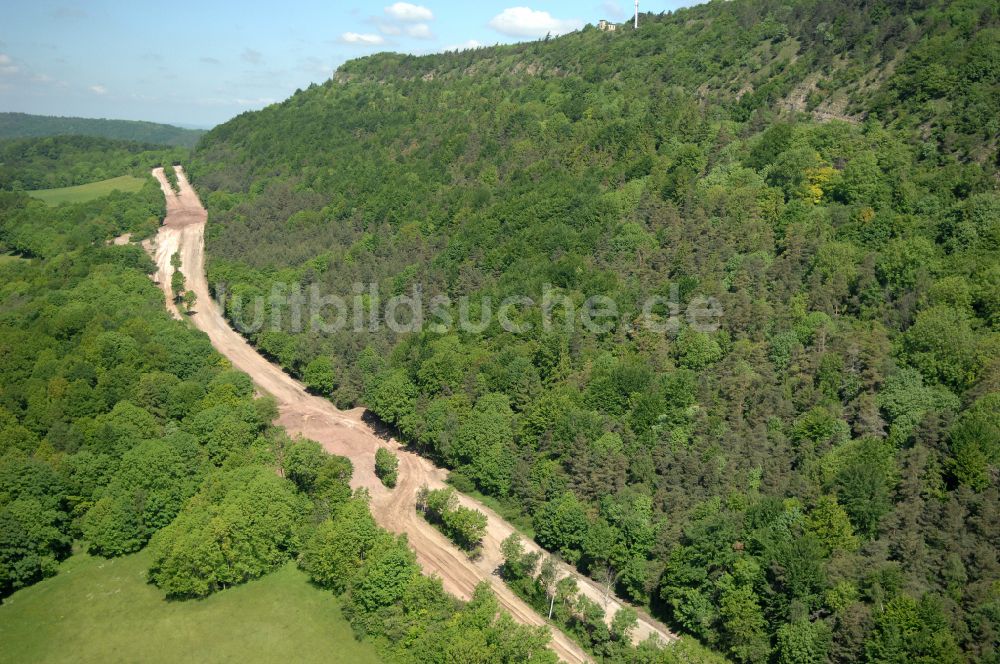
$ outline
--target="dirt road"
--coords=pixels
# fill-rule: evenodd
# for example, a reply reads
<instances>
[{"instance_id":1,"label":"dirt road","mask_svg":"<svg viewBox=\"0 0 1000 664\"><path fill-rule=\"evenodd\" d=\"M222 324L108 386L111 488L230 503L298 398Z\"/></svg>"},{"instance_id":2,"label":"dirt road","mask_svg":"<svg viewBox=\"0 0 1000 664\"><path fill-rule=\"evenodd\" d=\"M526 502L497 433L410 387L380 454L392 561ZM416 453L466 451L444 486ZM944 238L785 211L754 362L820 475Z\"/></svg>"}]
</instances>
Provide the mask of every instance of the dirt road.
<instances>
[{"instance_id":1,"label":"dirt road","mask_svg":"<svg viewBox=\"0 0 1000 664\"><path fill-rule=\"evenodd\" d=\"M274 396L279 405L279 422L292 435L301 435L320 442L328 452L348 457L354 465L353 487L366 487L372 496L371 509L380 526L397 533L405 533L425 573L440 576L447 591L467 599L480 581L489 581L502 606L520 622L529 625L546 624L538 614L511 591L495 573L502 562L500 544L515 529L493 511L466 496L459 496L462 504L482 511L489 519L481 557L473 562L415 511L415 496L422 484L436 489L445 486L446 471L402 447L398 442L380 437L363 419L363 408L341 412L327 400L308 394L302 385L257 353L243 338L228 326L209 293L204 268L204 232L207 215L181 167L176 167L180 193L174 194L160 168L153 171L167 199L167 216L154 241L144 244L159 268L155 277L166 294L167 307L175 317L180 317L170 291L171 255L179 249L187 285L198 295L192 322L208 335L214 347L231 361L234 366L250 375L259 389ZM394 491L384 488L374 473L374 454L379 447L388 447L399 456L399 481ZM582 591L605 607L609 620L622 604L612 595L605 605L604 589L567 566L562 566L562 575L574 574ZM591 662L589 656L563 633L553 628L551 648L566 662ZM667 644L675 638L663 625L643 615L633 637L639 642L654 634ZM538 550L534 542L526 542L527 549Z\"/></svg>"}]
</instances>

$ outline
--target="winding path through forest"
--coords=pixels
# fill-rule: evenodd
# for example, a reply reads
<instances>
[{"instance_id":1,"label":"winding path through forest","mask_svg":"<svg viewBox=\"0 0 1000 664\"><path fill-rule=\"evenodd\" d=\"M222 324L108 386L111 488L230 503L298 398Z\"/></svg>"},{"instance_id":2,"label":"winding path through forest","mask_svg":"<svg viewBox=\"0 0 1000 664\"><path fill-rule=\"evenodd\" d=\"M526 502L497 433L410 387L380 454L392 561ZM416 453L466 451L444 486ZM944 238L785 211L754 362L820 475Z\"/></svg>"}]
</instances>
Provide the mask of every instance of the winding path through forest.
<instances>
[{"instance_id":1,"label":"winding path through forest","mask_svg":"<svg viewBox=\"0 0 1000 664\"><path fill-rule=\"evenodd\" d=\"M249 374L259 389L276 398L280 414L278 422L293 436L300 435L320 442L328 452L349 458L355 467L351 486L367 488L371 495L371 510L378 524L392 532L405 533L425 573L440 576L446 590L468 600L479 581L489 582L504 609L525 625L544 625L546 621L507 587L495 572L503 562L499 544L516 530L498 514L468 496L458 495L461 503L487 514L488 527L480 558L471 560L415 511L415 496L422 484L441 489L448 472L400 445L397 441L379 436L363 419L364 408L342 411L325 399L309 394L300 383L256 352L243 337L228 326L210 294L204 268L204 233L207 214L181 167L176 167L180 193L173 192L161 167L153 171L166 197L167 215L155 239L143 244L158 265L155 277L166 295L166 306L175 317L181 317L172 297L170 283L173 270L169 258L179 250L187 286L197 294L197 304L190 320L208 335L214 347L239 369ZM385 489L374 473L374 453L379 447L388 447L399 456L399 479L395 490ZM604 588L564 564L560 576L574 575L582 592L605 607L609 621L622 603L613 595L605 599ZM566 662L590 662L590 658L574 641L552 626L551 648ZM632 635L637 642L656 634L665 644L676 638L660 623L640 613L639 625ZM525 542L526 550L540 550L531 540Z\"/></svg>"}]
</instances>

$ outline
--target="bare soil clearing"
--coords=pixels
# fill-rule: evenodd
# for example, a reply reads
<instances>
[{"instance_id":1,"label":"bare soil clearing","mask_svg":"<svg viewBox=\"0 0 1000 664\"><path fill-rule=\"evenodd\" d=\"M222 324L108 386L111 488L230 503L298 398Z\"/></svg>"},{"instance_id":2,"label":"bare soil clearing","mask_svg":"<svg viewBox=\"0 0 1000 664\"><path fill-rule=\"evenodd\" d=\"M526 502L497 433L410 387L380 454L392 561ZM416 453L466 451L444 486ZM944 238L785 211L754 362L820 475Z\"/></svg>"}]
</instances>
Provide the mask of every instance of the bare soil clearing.
<instances>
[{"instance_id":1,"label":"bare soil clearing","mask_svg":"<svg viewBox=\"0 0 1000 664\"><path fill-rule=\"evenodd\" d=\"M180 250L186 283L197 295L196 310L190 317L195 326L207 333L214 347L237 368L249 374L261 391L271 394L278 401L279 421L291 435L301 435L320 442L328 452L348 457L354 465L353 487L364 487L372 494L371 509L378 524L392 532L405 533L425 573L440 576L447 591L468 599L477 583L489 581L502 606L524 625L543 625L546 621L506 586L496 573L503 560L499 544L516 530L495 512L465 495L458 496L463 505L482 511L489 518L480 558L471 560L415 511L415 495L423 483L433 489L443 487L448 472L401 446L396 440L382 436L364 420L364 408L342 411L326 400L309 394L302 385L256 352L245 339L227 325L208 289L204 267L204 232L207 215L181 167L176 169L180 191L176 195L171 189L161 168L153 171L167 200L167 216L155 239L143 244L158 266L155 278L165 292L167 308L176 318L181 318L170 289L171 255ZM374 473L374 454L379 447L389 448L399 456L399 478L395 490L385 488ZM609 620L623 603L612 594L605 603L604 589L564 564L561 575L574 575L582 592L605 607ZM552 649L566 662L587 662L592 660L577 644L559 630L552 628ZM638 642L656 634L665 644L676 638L664 625L642 614L633 638ZM531 551L539 548L531 541L524 543Z\"/></svg>"}]
</instances>

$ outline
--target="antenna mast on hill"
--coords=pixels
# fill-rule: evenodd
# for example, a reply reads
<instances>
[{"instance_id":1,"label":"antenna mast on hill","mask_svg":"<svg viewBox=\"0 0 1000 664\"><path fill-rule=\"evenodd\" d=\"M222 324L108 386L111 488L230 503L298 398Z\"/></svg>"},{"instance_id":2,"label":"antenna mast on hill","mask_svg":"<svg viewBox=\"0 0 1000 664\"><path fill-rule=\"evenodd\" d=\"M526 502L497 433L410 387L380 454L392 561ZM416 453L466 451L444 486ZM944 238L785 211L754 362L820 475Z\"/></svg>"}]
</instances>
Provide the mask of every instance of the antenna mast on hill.
<instances>
[{"instance_id":1,"label":"antenna mast on hill","mask_svg":"<svg viewBox=\"0 0 1000 664\"><path fill-rule=\"evenodd\" d=\"M634 25L634 29L638 30L639 12L639 0L635 0L635 6Z\"/></svg>"}]
</instances>

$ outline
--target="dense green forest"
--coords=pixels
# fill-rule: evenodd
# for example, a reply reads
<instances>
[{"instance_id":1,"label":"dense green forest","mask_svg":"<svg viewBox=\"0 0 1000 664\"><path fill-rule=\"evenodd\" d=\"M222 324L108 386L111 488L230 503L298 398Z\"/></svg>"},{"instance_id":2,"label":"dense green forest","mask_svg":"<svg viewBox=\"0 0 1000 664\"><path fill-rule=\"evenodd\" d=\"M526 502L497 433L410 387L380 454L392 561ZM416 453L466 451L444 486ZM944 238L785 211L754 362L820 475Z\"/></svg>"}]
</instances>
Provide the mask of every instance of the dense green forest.
<instances>
[{"instance_id":1,"label":"dense green forest","mask_svg":"<svg viewBox=\"0 0 1000 664\"><path fill-rule=\"evenodd\" d=\"M19 192L0 192L0 252L13 253L24 258L56 259L68 252L82 250L107 239L128 232L138 240L154 234L164 213L163 194L152 178L148 180L139 193L131 194L118 192L90 202L50 208L44 203Z\"/></svg>"},{"instance_id":2,"label":"dense green forest","mask_svg":"<svg viewBox=\"0 0 1000 664\"><path fill-rule=\"evenodd\" d=\"M836 3L813 0L732 0L641 19L640 31L586 29L557 39L424 57L384 54L346 63L331 80L213 129L199 144L189 171L209 209L209 274L234 321L283 319L285 326L245 327L255 346L340 405L363 404L397 428L403 441L452 469L455 487L487 494L522 515L540 544L737 662L1000 662L1000 581L997 468L1000 457L1000 125L1000 9L992 0L870 0ZM539 307L519 308L515 317L532 328L514 334L494 322L479 331L300 330L270 294L315 287L322 293L362 297L366 315L397 294L491 297L524 296L540 303L548 285L580 310L591 295L609 296L619 310L602 332L574 324L544 327ZM716 331L697 330L682 318L667 335L635 325L650 297L674 298L681 311L697 298L713 298L723 313Z\"/></svg>"},{"instance_id":3,"label":"dense green forest","mask_svg":"<svg viewBox=\"0 0 1000 664\"><path fill-rule=\"evenodd\" d=\"M188 151L184 148L167 149L162 146L82 136L58 136L54 137L0 140L0 191L23 191L64 187L89 183L128 174L145 178L152 167L179 162Z\"/></svg>"},{"instance_id":4,"label":"dense green forest","mask_svg":"<svg viewBox=\"0 0 1000 664\"><path fill-rule=\"evenodd\" d=\"M148 186L136 194L115 194L90 202L52 208L19 192L0 192L0 247L16 253L0 262L0 599L53 573L75 546L109 558L148 548L148 579L170 600L198 598L268 574L296 560L317 585L336 591L358 637L372 640L387 659L400 662L459 661L471 653L477 661L516 664L525 661L554 662L547 629L522 627L501 611L488 585L480 586L469 603L444 593L440 580L423 577L406 540L383 531L372 520L364 492L351 493L351 461L326 454L317 442L291 439L272 423L278 414L271 398L255 398L252 382L213 350L206 336L165 313L162 291L147 277L155 267L139 245L112 246L108 240L122 232L149 236L164 213L163 195L151 177ZM90 156L96 164L106 154L98 147Z\"/></svg>"},{"instance_id":5,"label":"dense green forest","mask_svg":"<svg viewBox=\"0 0 1000 664\"><path fill-rule=\"evenodd\" d=\"M87 136L151 144L192 148L205 132L201 130L186 129L170 125L141 121L136 121L48 116L9 112L0 112L0 139L72 135Z\"/></svg>"}]
</instances>

